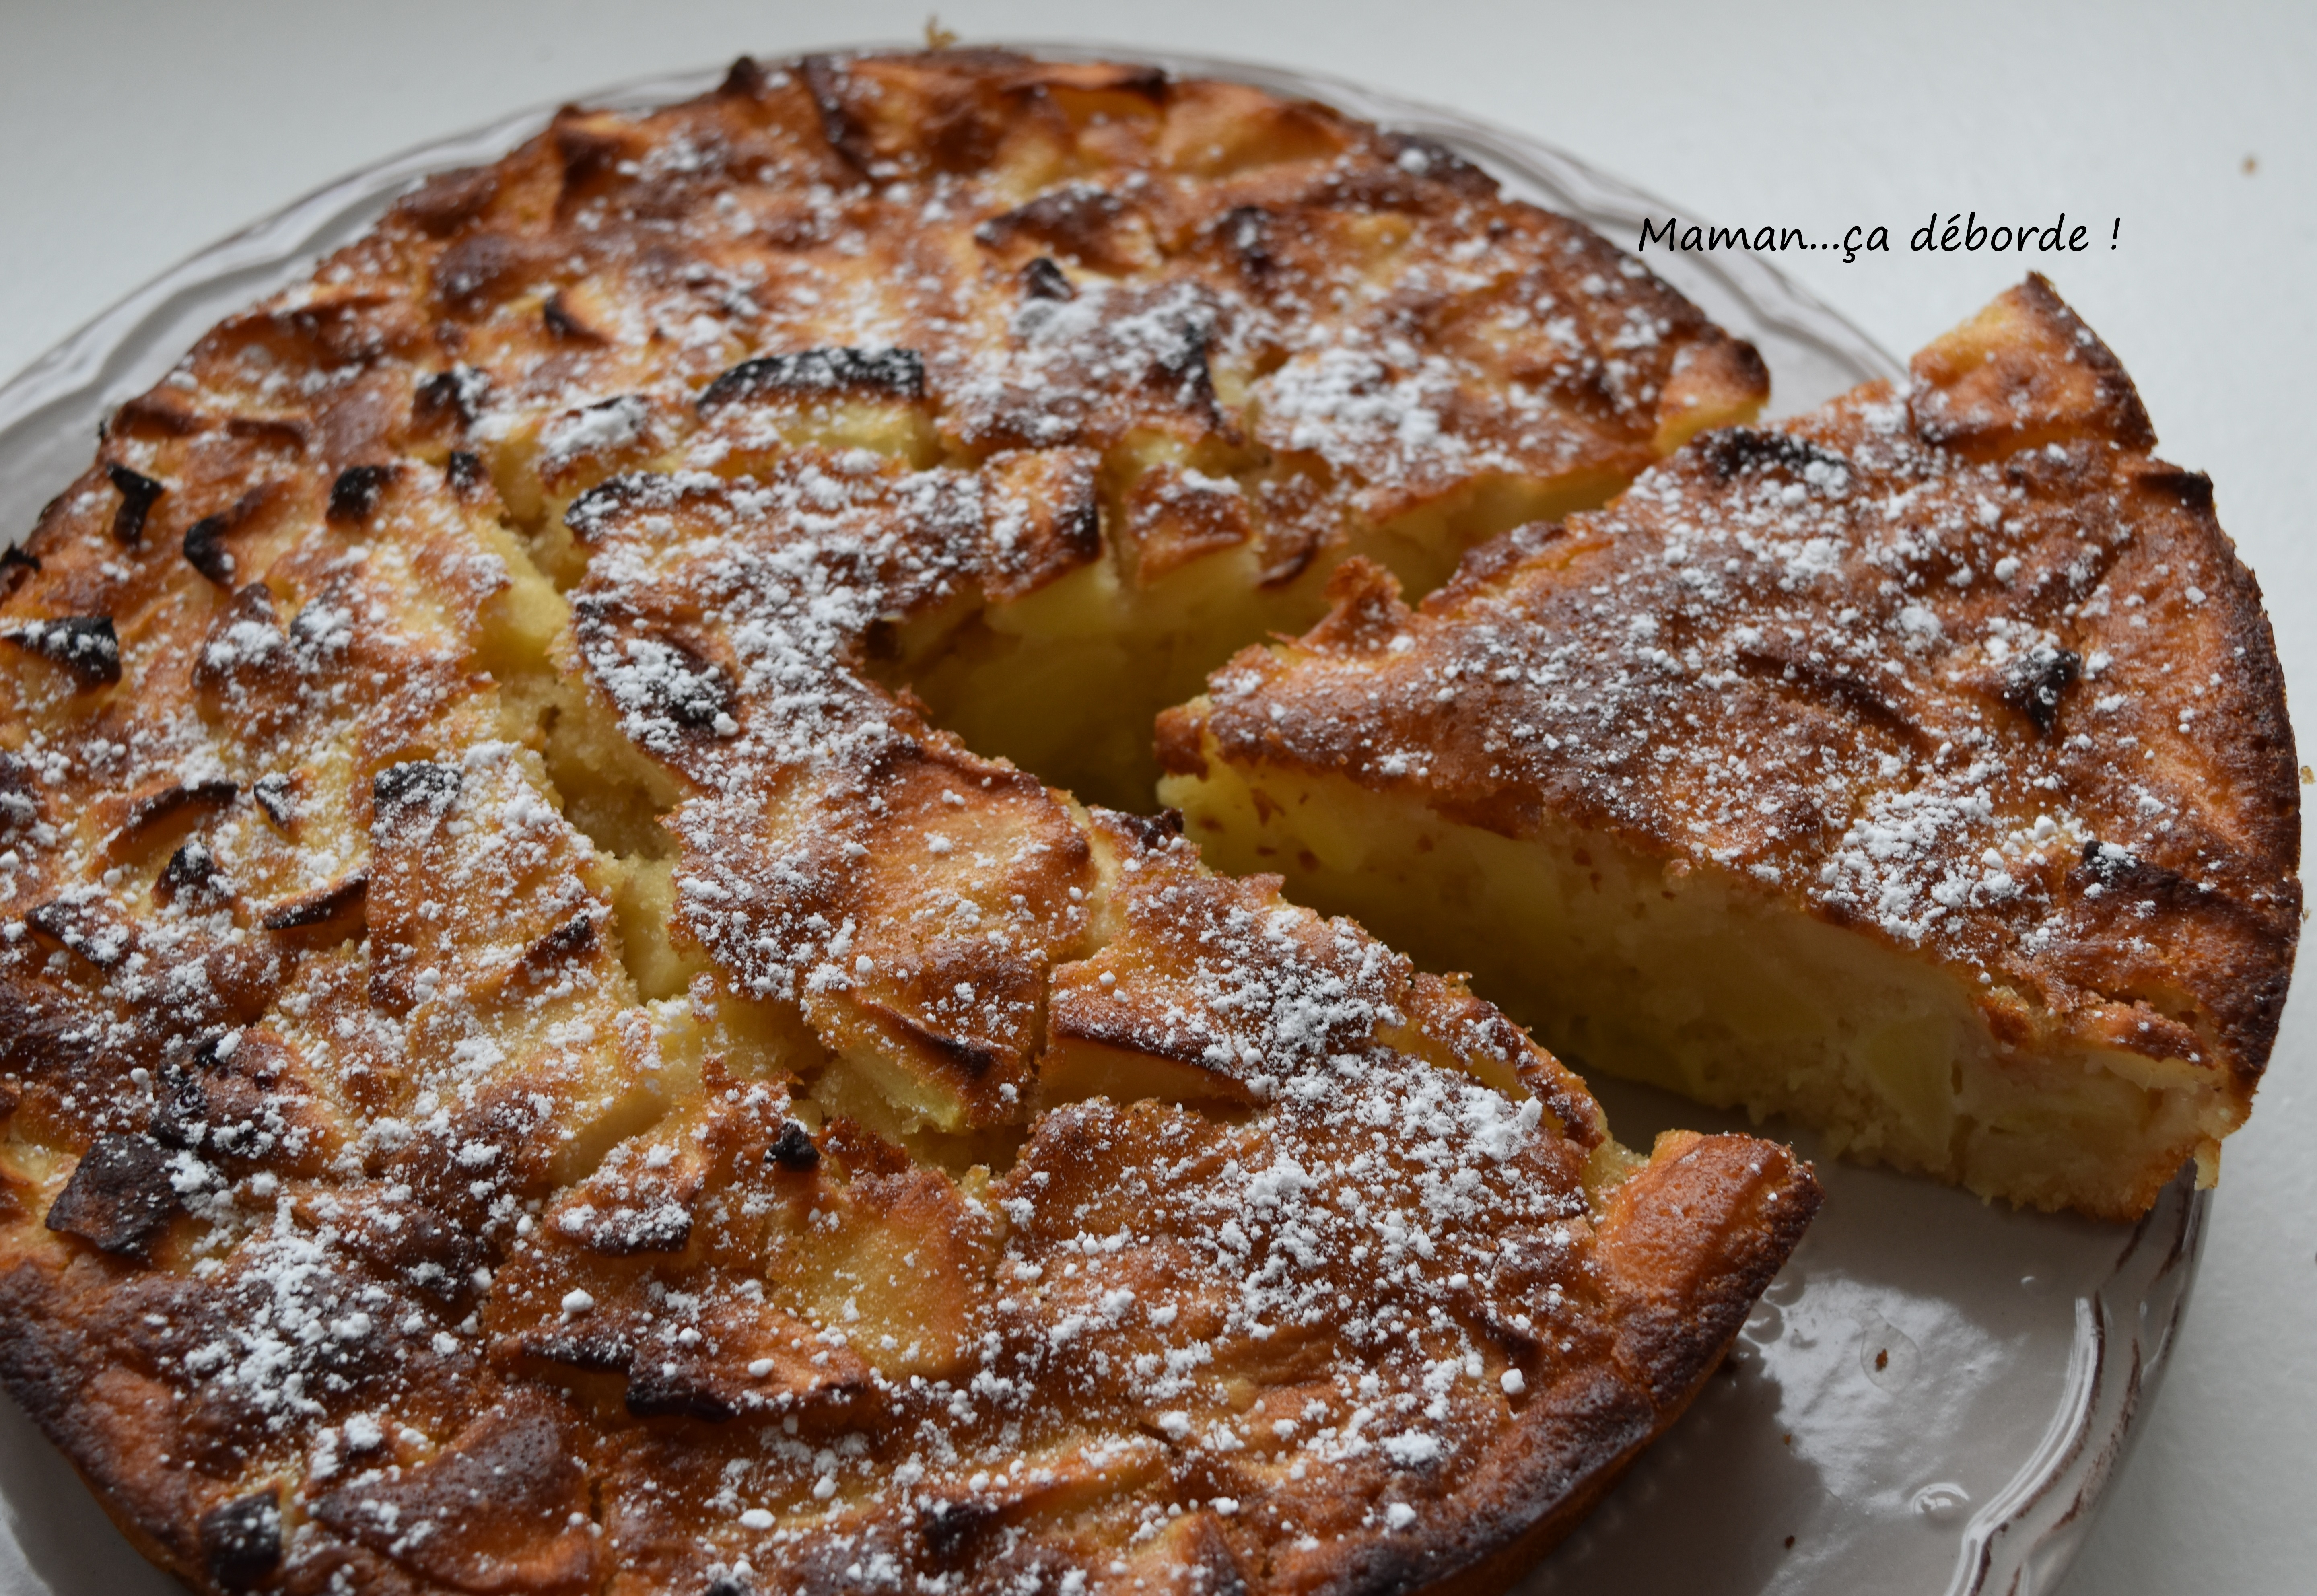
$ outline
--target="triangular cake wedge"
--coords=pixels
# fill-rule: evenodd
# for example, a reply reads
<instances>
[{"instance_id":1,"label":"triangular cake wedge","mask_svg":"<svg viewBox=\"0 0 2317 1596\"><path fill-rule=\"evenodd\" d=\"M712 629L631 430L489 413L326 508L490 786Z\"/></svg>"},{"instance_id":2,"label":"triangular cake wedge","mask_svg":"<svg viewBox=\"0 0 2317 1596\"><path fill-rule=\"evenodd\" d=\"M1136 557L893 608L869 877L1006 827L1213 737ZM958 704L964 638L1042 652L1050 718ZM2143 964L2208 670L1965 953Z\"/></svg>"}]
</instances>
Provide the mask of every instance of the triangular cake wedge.
<instances>
[{"instance_id":1,"label":"triangular cake wedge","mask_svg":"<svg viewBox=\"0 0 2317 1596\"><path fill-rule=\"evenodd\" d=\"M2039 277L1919 354L1905 384L1871 384L1778 427L1705 434L1601 511L1507 534L1411 613L1380 570L1339 572L1331 616L1299 641L1245 651L1160 728L1166 794L1210 858L1230 869L1278 871L1299 899L1354 914L1436 966L1461 969L1576 1063L1820 1126L1836 1148L2029 1205L2130 1218L2191 1158L2209 1184L2223 1138L2243 1122L2276 1034L2300 926L2296 755L2259 590L2215 519L2210 480L2152 458L2153 432L2122 365Z\"/></svg>"}]
</instances>

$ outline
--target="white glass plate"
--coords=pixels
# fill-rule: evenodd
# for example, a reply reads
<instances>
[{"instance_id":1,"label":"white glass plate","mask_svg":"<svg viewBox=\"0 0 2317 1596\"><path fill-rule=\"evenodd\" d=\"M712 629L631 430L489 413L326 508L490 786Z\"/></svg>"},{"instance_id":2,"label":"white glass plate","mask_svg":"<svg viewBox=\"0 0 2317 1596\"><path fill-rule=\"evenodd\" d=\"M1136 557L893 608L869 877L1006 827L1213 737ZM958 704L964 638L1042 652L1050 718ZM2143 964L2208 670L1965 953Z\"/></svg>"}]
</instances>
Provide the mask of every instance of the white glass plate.
<instances>
[{"instance_id":1,"label":"white glass plate","mask_svg":"<svg viewBox=\"0 0 2317 1596\"><path fill-rule=\"evenodd\" d=\"M1916 1179L1821 1160L1825 1208L1749 1323L1735 1354L1672 1432L1641 1460L1599 1510L1517 1587L1522 1596L1893 1592L2022 1596L2051 1591L2077 1548L2160 1374L2195 1273L2207 1204L2182 1177L2136 1228L2014 1212ZM422 175L494 158L547 121L537 109L401 155L344 178L191 258L118 304L0 389L0 541L14 541L87 462L100 417L156 381L212 323L305 274L316 256L356 237ZM1142 59L1180 74L1236 78L1436 140L1495 173L1512 192L1586 221L1630 249L1643 219L1673 208L1526 137L1346 83L1241 63L1068 45L1030 45L1048 56ZM183 1589L132 1553L71 1472L11 1403L0 1403L0 1588L33 1596L159 1596ZM1774 414L1795 412L1901 365L1850 324L1753 255L1651 255L1647 264L1763 354L1774 377ZM1742 1128L1740 1122L1647 1089L1594 1081L1622 1141L1643 1147L1660 1127ZM638 81L594 97L602 105L646 108L707 91L719 71ZM1774 1124L1810 1155L1811 1135Z\"/></svg>"}]
</instances>

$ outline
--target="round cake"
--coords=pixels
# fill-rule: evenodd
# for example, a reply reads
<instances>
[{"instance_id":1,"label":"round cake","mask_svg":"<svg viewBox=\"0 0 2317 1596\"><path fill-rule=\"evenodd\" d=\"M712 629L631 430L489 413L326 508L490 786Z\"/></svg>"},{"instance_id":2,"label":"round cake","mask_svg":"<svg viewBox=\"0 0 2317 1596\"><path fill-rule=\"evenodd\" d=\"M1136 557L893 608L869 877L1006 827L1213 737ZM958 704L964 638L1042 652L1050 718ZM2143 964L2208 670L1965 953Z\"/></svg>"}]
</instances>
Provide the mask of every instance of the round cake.
<instances>
[{"instance_id":1,"label":"round cake","mask_svg":"<svg viewBox=\"0 0 2317 1596\"><path fill-rule=\"evenodd\" d=\"M143 1551L201 1591L322 1592L1361 1591L1500 1587L1577 1518L1699 1390L1817 1206L1810 1170L1767 1142L1680 1133L1626 1152L1579 1080L1488 1002L1256 877L1218 877L1149 802L1151 716L1241 645L1316 621L1347 560L1422 589L1498 532L1595 506L1701 430L1749 418L1767 389L1760 361L1631 261L1436 148L1246 88L1124 67L947 51L738 67L717 94L648 115L570 111L495 166L434 178L300 287L224 324L108 424L95 465L52 504L0 583L0 1376Z\"/></svg>"}]
</instances>

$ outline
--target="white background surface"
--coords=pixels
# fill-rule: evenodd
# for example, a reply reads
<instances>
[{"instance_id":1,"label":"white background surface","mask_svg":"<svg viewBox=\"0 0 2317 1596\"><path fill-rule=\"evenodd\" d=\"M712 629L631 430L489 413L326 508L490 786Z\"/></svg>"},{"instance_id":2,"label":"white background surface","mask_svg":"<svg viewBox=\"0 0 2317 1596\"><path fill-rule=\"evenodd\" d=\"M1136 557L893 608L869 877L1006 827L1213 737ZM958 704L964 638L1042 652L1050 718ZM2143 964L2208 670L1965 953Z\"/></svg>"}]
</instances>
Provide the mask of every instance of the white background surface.
<instances>
[{"instance_id":1,"label":"white background surface","mask_svg":"<svg viewBox=\"0 0 2317 1596\"><path fill-rule=\"evenodd\" d=\"M2307 752L2317 755L2317 466L2307 390L2317 355L2317 5L1709 4L1650 6L1178 0L1142 6L948 1L943 20L968 40L1073 38L1226 54L1346 76L1533 132L1716 222L1792 225L1834 238L1853 222L1892 229L1893 254L1785 256L1779 264L1896 352L1910 351L2036 265L2124 357L2173 460L2213 474L2222 517L2267 588ZM914 38L925 4L399 0L396 4L0 2L0 380L175 259L350 169L420 140L640 74L830 43ZM2066 1588L2069 1596L2298 1592L2317 1587L2317 995L2295 1000L2251 1126L2230 1142L2202 1277L2168 1383ZM1934 212L1976 209L1982 218L2090 222L2091 252L2027 260L1909 254L1906 237Z\"/></svg>"}]
</instances>

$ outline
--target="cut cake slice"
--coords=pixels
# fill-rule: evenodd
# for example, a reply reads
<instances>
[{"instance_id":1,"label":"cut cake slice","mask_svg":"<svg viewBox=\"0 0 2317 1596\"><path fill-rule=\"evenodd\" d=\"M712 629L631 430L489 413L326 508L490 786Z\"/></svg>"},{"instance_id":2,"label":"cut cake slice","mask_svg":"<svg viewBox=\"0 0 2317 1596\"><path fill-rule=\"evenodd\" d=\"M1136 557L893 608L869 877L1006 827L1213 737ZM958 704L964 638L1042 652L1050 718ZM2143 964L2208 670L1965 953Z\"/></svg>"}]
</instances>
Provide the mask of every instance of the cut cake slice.
<instances>
[{"instance_id":1,"label":"cut cake slice","mask_svg":"<svg viewBox=\"0 0 2317 1596\"><path fill-rule=\"evenodd\" d=\"M1905 385L1870 384L1779 427L1707 433L1603 510L1503 536L1412 613L1386 573L1357 566L1337 575L1331 615L1299 641L1243 651L1195 702L1161 719L1162 793L1219 866L1282 872L1298 900L1351 913L1434 967L1457 967L1575 1063L1821 1126L1836 1148L2029 1205L2132 1217L2192 1158L2209 1184L2223 1137L2243 1122L2277 1027L2300 925L2296 761L2271 633L2255 582L2214 518L2210 480L2152 459L2153 430L2120 363L2038 277L1918 354Z\"/></svg>"}]
</instances>

